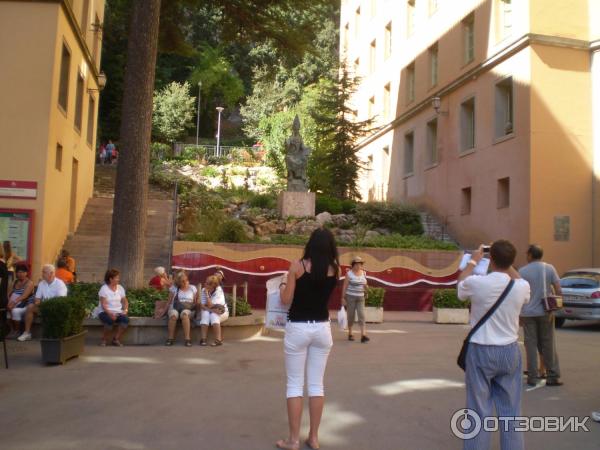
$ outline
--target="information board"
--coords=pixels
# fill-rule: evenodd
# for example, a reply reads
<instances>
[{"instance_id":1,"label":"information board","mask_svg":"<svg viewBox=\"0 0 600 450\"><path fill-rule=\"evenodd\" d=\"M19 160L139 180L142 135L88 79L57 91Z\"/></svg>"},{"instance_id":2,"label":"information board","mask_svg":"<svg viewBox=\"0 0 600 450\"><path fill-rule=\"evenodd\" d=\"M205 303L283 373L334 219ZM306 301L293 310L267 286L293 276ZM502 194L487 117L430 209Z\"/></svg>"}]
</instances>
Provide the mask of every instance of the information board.
<instances>
[{"instance_id":1,"label":"information board","mask_svg":"<svg viewBox=\"0 0 600 450\"><path fill-rule=\"evenodd\" d=\"M32 244L33 220L34 210L4 209L0 208L0 243L7 240L11 242L12 250L20 259L24 259L31 263L32 253Z\"/></svg>"}]
</instances>

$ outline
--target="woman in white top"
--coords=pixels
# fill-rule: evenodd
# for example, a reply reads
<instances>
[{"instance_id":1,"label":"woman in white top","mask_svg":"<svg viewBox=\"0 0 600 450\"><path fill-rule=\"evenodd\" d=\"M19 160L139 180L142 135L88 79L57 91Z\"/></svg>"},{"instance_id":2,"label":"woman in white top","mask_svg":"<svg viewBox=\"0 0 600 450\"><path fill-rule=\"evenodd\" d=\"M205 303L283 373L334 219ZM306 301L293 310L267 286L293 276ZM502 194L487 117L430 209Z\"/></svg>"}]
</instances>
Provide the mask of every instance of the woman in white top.
<instances>
[{"instance_id":1,"label":"woman in white top","mask_svg":"<svg viewBox=\"0 0 600 450\"><path fill-rule=\"evenodd\" d=\"M363 268L364 260L358 256L351 261L351 269L347 272L343 283L342 292L342 305L346 307L348 320L348 340L354 341L352 330L355 318L355 312L358 316L358 321L361 332L361 343L367 343L370 339L366 336L365 315L365 293L367 285L366 273Z\"/></svg>"},{"instance_id":2,"label":"woman in white top","mask_svg":"<svg viewBox=\"0 0 600 450\"><path fill-rule=\"evenodd\" d=\"M112 338L112 345L122 347L120 340L127 327L129 322L128 311L128 302L124 288L119 284L120 278L120 272L115 269L108 269L104 278L105 283L101 288L99 292L100 304L102 311L98 316L104 325L103 337L100 346L106 346L112 333L113 325L118 324L116 335Z\"/></svg>"},{"instance_id":3,"label":"woman in white top","mask_svg":"<svg viewBox=\"0 0 600 450\"><path fill-rule=\"evenodd\" d=\"M189 279L184 271L179 271L175 277L174 284L170 289L168 304L169 307L168 314L169 319L168 324L168 338L165 345L172 346L175 341L175 336L177 320L181 318L182 327L184 331L185 347L191 347L191 320L197 307L198 299L198 295L197 288L189 283Z\"/></svg>"},{"instance_id":4,"label":"woman in white top","mask_svg":"<svg viewBox=\"0 0 600 450\"><path fill-rule=\"evenodd\" d=\"M228 319L229 315L224 293L222 289L219 285L219 279L214 275L210 275L207 279L201 294L200 317L199 323L201 327L201 338L200 345L207 346L208 325L212 325L215 337L215 341L210 346L218 346L222 345L222 335L220 323Z\"/></svg>"}]
</instances>

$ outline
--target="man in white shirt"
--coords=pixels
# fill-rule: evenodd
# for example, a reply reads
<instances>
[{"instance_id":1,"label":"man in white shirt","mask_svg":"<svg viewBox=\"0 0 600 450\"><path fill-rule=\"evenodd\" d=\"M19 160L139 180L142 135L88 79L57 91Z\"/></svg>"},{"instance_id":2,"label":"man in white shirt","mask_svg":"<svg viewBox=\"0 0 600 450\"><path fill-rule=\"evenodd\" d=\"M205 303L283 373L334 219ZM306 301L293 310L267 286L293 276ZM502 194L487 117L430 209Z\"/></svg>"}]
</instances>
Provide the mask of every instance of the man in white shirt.
<instances>
[{"instance_id":1,"label":"man in white shirt","mask_svg":"<svg viewBox=\"0 0 600 450\"><path fill-rule=\"evenodd\" d=\"M472 275L473 269L484 256L483 245L473 254L471 260L459 277L458 288L458 296L462 299L471 299L471 326L475 325L496 302L513 278L514 284L499 307L485 323L471 338L467 353L465 377L467 396L467 408L475 411L483 421L492 416L494 404L498 417L513 417L520 416L522 387L521 376L521 353L518 343L519 317L522 306L529 301L530 293L529 285L512 266L516 255L516 250L513 244L505 240L495 241L490 250L490 273L484 276ZM524 450L523 434L514 431L515 422L508 422L508 431L501 420L501 450ZM472 439L464 441L464 450L484 450L489 448L491 435L483 430Z\"/></svg>"},{"instance_id":2,"label":"man in white shirt","mask_svg":"<svg viewBox=\"0 0 600 450\"><path fill-rule=\"evenodd\" d=\"M35 295L34 303L28 305L25 317L25 330L22 335L18 337L18 341L24 341L31 340L31 329L35 315L39 313L39 306L41 302L57 297L63 297L67 296L67 287L63 281L55 277L55 267L51 264L45 264L42 269L42 279L37 288Z\"/></svg>"}]
</instances>

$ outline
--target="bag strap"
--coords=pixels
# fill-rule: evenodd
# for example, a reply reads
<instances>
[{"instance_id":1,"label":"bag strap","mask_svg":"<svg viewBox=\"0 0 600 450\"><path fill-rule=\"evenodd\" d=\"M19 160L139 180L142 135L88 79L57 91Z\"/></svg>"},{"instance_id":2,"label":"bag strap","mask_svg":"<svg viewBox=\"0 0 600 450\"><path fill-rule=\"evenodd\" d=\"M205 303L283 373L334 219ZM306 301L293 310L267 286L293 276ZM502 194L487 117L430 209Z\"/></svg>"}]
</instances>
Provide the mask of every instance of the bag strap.
<instances>
[{"instance_id":1,"label":"bag strap","mask_svg":"<svg viewBox=\"0 0 600 450\"><path fill-rule=\"evenodd\" d=\"M546 279L547 275L546 268L547 267L546 263L542 262L543 266L543 284L544 298L546 298L548 297L547 292L547 283Z\"/></svg>"},{"instance_id":2,"label":"bag strap","mask_svg":"<svg viewBox=\"0 0 600 450\"><path fill-rule=\"evenodd\" d=\"M465 339L465 342L469 342L472 337L479 329L491 316L505 299L512 288L514 284L514 280L512 278L498 299L490 309L486 313L477 323L471 330Z\"/></svg>"}]
</instances>

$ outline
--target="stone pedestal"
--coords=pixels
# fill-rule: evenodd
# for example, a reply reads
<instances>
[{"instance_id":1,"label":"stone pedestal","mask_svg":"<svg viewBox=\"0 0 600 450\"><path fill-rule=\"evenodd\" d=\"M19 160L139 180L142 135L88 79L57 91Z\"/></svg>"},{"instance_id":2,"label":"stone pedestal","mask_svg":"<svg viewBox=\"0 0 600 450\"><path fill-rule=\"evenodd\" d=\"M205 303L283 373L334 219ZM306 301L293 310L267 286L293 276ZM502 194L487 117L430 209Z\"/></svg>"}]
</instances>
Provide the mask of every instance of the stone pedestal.
<instances>
[{"instance_id":1,"label":"stone pedestal","mask_svg":"<svg viewBox=\"0 0 600 450\"><path fill-rule=\"evenodd\" d=\"M316 197L315 193L309 192L295 192L285 191L280 193L278 199L278 212L282 218L290 217L315 217L315 205Z\"/></svg>"}]
</instances>

